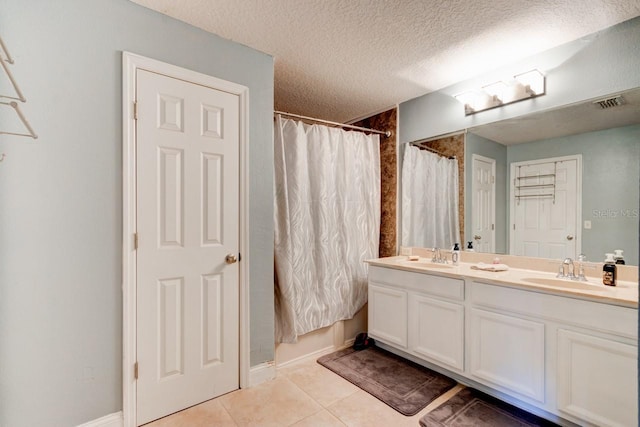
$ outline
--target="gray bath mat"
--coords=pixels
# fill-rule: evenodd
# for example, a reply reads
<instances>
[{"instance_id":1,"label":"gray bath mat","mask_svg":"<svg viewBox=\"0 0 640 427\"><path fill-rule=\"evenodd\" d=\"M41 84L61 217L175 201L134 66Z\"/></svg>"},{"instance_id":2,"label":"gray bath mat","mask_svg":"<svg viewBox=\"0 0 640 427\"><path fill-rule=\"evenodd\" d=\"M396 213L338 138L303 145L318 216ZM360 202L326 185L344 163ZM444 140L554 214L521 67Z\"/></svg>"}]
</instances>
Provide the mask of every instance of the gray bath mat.
<instances>
[{"instance_id":1,"label":"gray bath mat","mask_svg":"<svg viewBox=\"0 0 640 427\"><path fill-rule=\"evenodd\" d=\"M356 351L350 348L320 357L318 362L393 408L403 414L409 416L414 415L439 396L456 385L455 381L445 376L386 351L375 347L371 347L364 350Z\"/></svg>"},{"instance_id":2,"label":"gray bath mat","mask_svg":"<svg viewBox=\"0 0 640 427\"><path fill-rule=\"evenodd\" d=\"M549 427L557 425L471 388L466 388L420 419L420 426L425 427L527 427L540 426Z\"/></svg>"}]
</instances>

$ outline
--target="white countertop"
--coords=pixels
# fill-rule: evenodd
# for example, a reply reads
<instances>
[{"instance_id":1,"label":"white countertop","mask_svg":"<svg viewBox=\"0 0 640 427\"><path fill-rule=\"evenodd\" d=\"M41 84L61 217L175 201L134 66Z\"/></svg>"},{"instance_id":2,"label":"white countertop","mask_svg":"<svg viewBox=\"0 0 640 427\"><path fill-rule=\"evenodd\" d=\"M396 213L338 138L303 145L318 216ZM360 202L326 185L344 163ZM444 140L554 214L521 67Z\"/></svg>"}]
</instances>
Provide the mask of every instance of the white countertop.
<instances>
[{"instance_id":1,"label":"white countertop","mask_svg":"<svg viewBox=\"0 0 640 427\"><path fill-rule=\"evenodd\" d=\"M426 272L447 277L458 278L467 278L485 283L492 283L510 287L553 294L634 308L638 308L638 286L637 282L619 281L615 287L606 286L596 279L589 277L587 282L564 279L556 279L555 274L533 270L510 268L506 271L495 272L472 269L476 264L462 262L455 266L451 264L433 264L430 259L421 257L416 261L409 261L407 256L390 257L367 260L370 265L422 273Z\"/></svg>"}]
</instances>

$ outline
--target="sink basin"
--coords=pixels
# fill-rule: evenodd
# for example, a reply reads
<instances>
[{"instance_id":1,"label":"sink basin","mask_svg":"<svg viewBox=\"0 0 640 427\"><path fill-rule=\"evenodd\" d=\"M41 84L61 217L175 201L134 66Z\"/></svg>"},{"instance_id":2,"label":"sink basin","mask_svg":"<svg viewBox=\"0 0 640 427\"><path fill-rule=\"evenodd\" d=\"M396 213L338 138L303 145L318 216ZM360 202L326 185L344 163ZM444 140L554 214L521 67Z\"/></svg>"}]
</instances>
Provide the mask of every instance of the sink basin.
<instances>
[{"instance_id":1,"label":"sink basin","mask_svg":"<svg viewBox=\"0 0 640 427\"><path fill-rule=\"evenodd\" d=\"M414 261L413 261L406 260L402 262L408 265L413 265L417 267L435 268L442 269L449 269L454 267L453 265L447 264L434 263L434 262L424 260Z\"/></svg>"},{"instance_id":2,"label":"sink basin","mask_svg":"<svg viewBox=\"0 0 640 427\"><path fill-rule=\"evenodd\" d=\"M605 285L600 286L584 282L565 280L561 279L545 278L524 278L523 281L529 283L550 286L567 289L586 290L591 291L602 292L606 291Z\"/></svg>"}]
</instances>

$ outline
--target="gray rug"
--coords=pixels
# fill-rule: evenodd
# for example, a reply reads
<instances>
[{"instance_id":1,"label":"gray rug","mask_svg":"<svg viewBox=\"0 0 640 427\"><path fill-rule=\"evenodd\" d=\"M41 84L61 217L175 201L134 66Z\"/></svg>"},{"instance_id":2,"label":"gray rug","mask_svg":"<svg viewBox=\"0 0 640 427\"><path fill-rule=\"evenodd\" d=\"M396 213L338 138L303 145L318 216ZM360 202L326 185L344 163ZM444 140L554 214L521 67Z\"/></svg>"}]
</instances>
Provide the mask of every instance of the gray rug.
<instances>
[{"instance_id":1,"label":"gray rug","mask_svg":"<svg viewBox=\"0 0 640 427\"><path fill-rule=\"evenodd\" d=\"M371 347L364 350L356 351L350 348L326 355L318 359L318 363L326 367L380 400L401 413L408 416L414 415L439 396L456 385L455 381L445 376L386 351L375 347Z\"/></svg>"},{"instance_id":2,"label":"gray rug","mask_svg":"<svg viewBox=\"0 0 640 427\"><path fill-rule=\"evenodd\" d=\"M425 427L510 427L557 426L557 425L497 399L471 388L466 388L420 419L420 426Z\"/></svg>"}]
</instances>

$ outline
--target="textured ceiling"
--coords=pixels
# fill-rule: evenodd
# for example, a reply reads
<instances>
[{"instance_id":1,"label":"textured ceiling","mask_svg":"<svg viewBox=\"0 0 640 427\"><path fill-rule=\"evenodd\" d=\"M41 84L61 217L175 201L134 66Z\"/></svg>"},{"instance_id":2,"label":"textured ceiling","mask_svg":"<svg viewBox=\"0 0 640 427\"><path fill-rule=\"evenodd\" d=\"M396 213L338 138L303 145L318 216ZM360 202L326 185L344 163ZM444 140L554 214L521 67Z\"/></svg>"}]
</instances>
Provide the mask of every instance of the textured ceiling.
<instances>
[{"instance_id":1,"label":"textured ceiling","mask_svg":"<svg viewBox=\"0 0 640 427\"><path fill-rule=\"evenodd\" d=\"M275 59L275 109L336 121L361 118L406 100L434 91L640 15L640 1L633 0L373 0L131 0L134 2L216 34L272 55Z\"/></svg>"}]
</instances>

